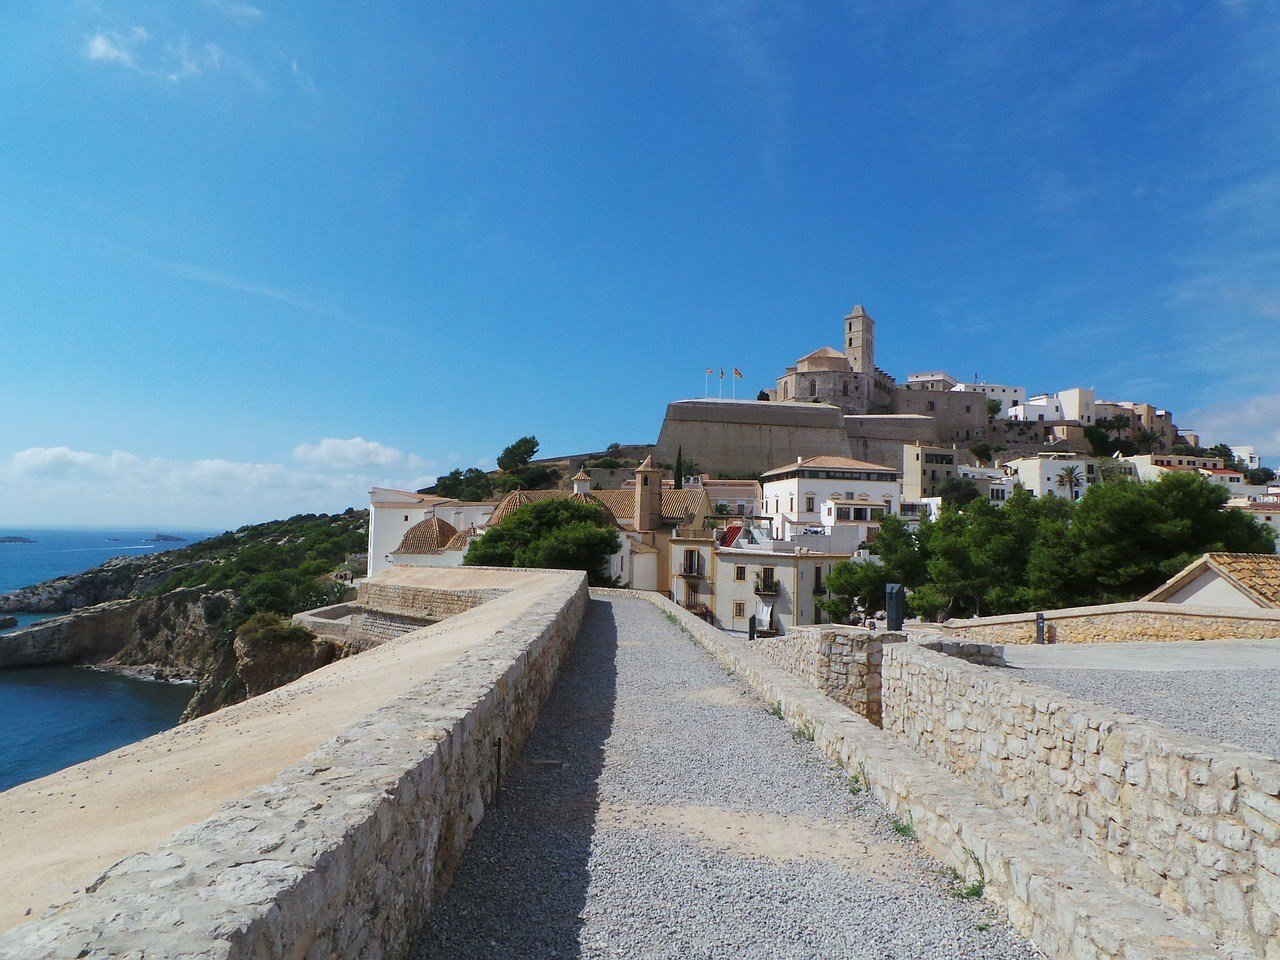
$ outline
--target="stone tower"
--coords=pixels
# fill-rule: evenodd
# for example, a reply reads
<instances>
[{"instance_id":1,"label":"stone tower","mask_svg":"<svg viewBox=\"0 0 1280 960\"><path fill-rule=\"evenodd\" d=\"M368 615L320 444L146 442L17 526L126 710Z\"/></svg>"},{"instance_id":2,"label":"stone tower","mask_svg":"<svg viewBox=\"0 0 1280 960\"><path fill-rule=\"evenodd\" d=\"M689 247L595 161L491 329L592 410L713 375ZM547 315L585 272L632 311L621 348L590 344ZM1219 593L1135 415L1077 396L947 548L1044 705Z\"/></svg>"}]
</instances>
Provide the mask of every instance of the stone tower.
<instances>
[{"instance_id":1,"label":"stone tower","mask_svg":"<svg viewBox=\"0 0 1280 960\"><path fill-rule=\"evenodd\" d=\"M845 352L854 371L869 374L874 370L874 320L869 316L861 305L856 305L845 318Z\"/></svg>"},{"instance_id":2,"label":"stone tower","mask_svg":"<svg viewBox=\"0 0 1280 960\"><path fill-rule=\"evenodd\" d=\"M653 465L651 456L646 458L635 471L635 494L634 525L637 532L648 532L657 530L661 526L662 516L662 471Z\"/></svg>"}]
</instances>

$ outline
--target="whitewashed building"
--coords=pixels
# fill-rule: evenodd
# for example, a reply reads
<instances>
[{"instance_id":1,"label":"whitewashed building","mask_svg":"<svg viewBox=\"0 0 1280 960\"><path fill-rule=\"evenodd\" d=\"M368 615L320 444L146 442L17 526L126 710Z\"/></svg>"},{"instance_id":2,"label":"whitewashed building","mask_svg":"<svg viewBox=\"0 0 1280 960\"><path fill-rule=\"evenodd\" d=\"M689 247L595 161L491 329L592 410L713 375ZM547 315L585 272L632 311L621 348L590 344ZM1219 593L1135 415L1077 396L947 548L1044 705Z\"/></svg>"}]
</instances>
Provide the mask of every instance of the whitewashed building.
<instances>
[{"instance_id":1,"label":"whitewashed building","mask_svg":"<svg viewBox=\"0 0 1280 960\"><path fill-rule=\"evenodd\" d=\"M775 539L788 539L794 534L809 531L824 532L824 504L833 501L833 517L838 518L838 511L849 510L852 519L854 507L864 510L868 519L874 507L878 518L898 513L901 499L901 473L885 466L839 456L823 456L798 460L794 463L767 471L761 477L763 510Z\"/></svg>"},{"instance_id":2,"label":"whitewashed building","mask_svg":"<svg viewBox=\"0 0 1280 960\"><path fill-rule=\"evenodd\" d=\"M1025 403L1027 398L1026 388L1001 384L984 382L958 383L951 389L956 392L976 393L984 395L987 399L1000 401L1002 405L1000 411L995 415L995 419L1010 419L1010 409Z\"/></svg>"},{"instance_id":3,"label":"whitewashed building","mask_svg":"<svg viewBox=\"0 0 1280 960\"><path fill-rule=\"evenodd\" d=\"M1021 404L1013 406L1008 413L1008 419L1015 421L1032 422L1062 422L1066 419L1061 401L1055 395L1039 395L1028 399Z\"/></svg>"},{"instance_id":4,"label":"whitewashed building","mask_svg":"<svg viewBox=\"0 0 1280 960\"><path fill-rule=\"evenodd\" d=\"M1073 500L1079 500L1089 487L1101 479L1098 461L1091 457L1069 452L1055 452L1035 454L1010 460L1004 464L1005 472L1036 497L1055 496Z\"/></svg>"}]
</instances>

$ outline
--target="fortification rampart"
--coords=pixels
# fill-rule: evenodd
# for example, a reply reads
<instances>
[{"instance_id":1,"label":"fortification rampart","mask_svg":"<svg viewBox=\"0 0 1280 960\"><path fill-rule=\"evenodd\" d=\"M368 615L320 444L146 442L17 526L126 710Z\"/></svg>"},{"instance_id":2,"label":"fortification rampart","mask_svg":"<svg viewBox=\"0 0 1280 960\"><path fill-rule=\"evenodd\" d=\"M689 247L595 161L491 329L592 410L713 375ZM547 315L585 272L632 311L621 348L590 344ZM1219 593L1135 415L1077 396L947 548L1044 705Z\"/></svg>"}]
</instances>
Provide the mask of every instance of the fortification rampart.
<instances>
[{"instance_id":1,"label":"fortification rampart","mask_svg":"<svg viewBox=\"0 0 1280 960\"><path fill-rule=\"evenodd\" d=\"M1164 642L1186 640L1259 639L1280 638L1280 611L1208 607L1138 601L1130 603L1071 608L1044 612L1048 641L1056 643L1108 643L1132 641ZM1027 644L1036 642L1036 613L948 621L940 626L941 631L951 636L982 642L1004 644Z\"/></svg>"},{"instance_id":2,"label":"fortification rampart","mask_svg":"<svg viewBox=\"0 0 1280 960\"><path fill-rule=\"evenodd\" d=\"M0 935L0 958L151 956L174 958L399 957L406 954L458 862L461 852L529 732L579 626L587 600L585 576L580 573L394 570L396 586L466 590L466 577L502 581L500 598L322 670L267 696L281 697L302 725L308 724L305 702L323 687L350 695L362 682L367 702L376 697L375 679L386 672L385 683L403 683L422 644L455 642L461 652L371 711L257 788L224 804L209 818L182 829L156 849L154 836L137 838L136 851L115 863L70 901ZM253 700L201 720L205 740L215 740L218 721L252 713ZM258 751L267 749L251 725L241 731ZM397 591L397 603L411 607L411 592ZM320 723L333 712L323 708L311 720Z\"/></svg>"},{"instance_id":3,"label":"fortification rampart","mask_svg":"<svg viewBox=\"0 0 1280 960\"><path fill-rule=\"evenodd\" d=\"M964 778L955 775L886 730L880 730L736 638L709 625L668 600L653 593L628 592L661 607L680 622L684 629L850 774L913 831L928 852L976 884L986 897L1004 906L1014 927L1034 939L1047 956L1060 960L1077 960L1084 957L1111 960L1220 960L1224 954L1219 936L1163 902L1127 883L1056 836L1050 829L1001 805ZM966 670L983 669L906 642L885 647L885 670L899 651L910 650ZM976 646L955 651L983 658L995 655L993 650Z\"/></svg>"},{"instance_id":4,"label":"fortification rampart","mask_svg":"<svg viewBox=\"0 0 1280 960\"><path fill-rule=\"evenodd\" d=\"M918 647L903 644L886 650L882 668L884 729L1002 803L1048 828L1059 838L1083 849L1119 876L1173 908L1223 934L1230 943L1270 958L1280 951L1280 763L1017 680L1004 673L970 665Z\"/></svg>"}]
</instances>

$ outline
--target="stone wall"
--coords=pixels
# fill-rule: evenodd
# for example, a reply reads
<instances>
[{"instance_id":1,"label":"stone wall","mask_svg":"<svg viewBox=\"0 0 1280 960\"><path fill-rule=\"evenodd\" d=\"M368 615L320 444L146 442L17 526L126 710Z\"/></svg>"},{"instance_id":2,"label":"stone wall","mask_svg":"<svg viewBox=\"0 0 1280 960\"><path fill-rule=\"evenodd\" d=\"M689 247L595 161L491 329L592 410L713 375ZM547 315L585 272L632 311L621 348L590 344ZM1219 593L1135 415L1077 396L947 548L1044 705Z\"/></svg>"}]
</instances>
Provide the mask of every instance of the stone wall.
<instances>
[{"instance_id":1,"label":"stone wall","mask_svg":"<svg viewBox=\"0 0 1280 960\"><path fill-rule=\"evenodd\" d=\"M1131 603L1072 608L1045 612L1047 636L1054 643L1102 643L1136 641L1158 641L1280 638L1280 611L1204 607L1139 601ZM1036 636L1035 613L948 621L939 628L949 635L981 642L1007 644L1035 643Z\"/></svg>"},{"instance_id":2,"label":"stone wall","mask_svg":"<svg viewBox=\"0 0 1280 960\"><path fill-rule=\"evenodd\" d=\"M1086 851L1117 875L1189 917L1221 933L1231 943L1272 959L1280 952L1280 762L1124 714L910 645L888 649L883 664L883 728L997 799Z\"/></svg>"},{"instance_id":3,"label":"stone wall","mask_svg":"<svg viewBox=\"0 0 1280 960\"><path fill-rule=\"evenodd\" d=\"M509 616L474 612L494 635L389 705L371 713L264 786L227 805L207 821L181 830L152 853L132 855L114 865L74 900L0 936L0 958L147 956L175 958L395 958L405 956L456 868L465 845L536 720L563 657L575 637L588 600L584 574L539 572L537 576L557 578L521 606L513 597ZM402 592L397 599L407 606L412 598Z\"/></svg>"},{"instance_id":4,"label":"stone wall","mask_svg":"<svg viewBox=\"0 0 1280 960\"><path fill-rule=\"evenodd\" d=\"M361 611L378 613L421 622L440 620L465 612L508 592L501 589L433 589L394 583L381 583L374 581L366 581L358 586L355 604Z\"/></svg>"},{"instance_id":5,"label":"stone wall","mask_svg":"<svg viewBox=\"0 0 1280 960\"><path fill-rule=\"evenodd\" d=\"M823 625L792 628L782 636L756 639L755 648L778 666L815 687L834 700L879 725L881 714L880 671L884 645L904 642L905 635L841 625Z\"/></svg>"},{"instance_id":6,"label":"stone wall","mask_svg":"<svg viewBox=\"0 0 1280 960\"><path fill-rule=\"evenodd\" d=\"M1221 939L1165 904L1126 883L1039 824L1001 807L972 785L930 761L886 731L880 730L735 638L703 622L664 597L642 591L598 591L611 594L624 593L651 602L676 618L690 635L833 760L912 831L929 853L981 888L984 897L1003 906L1013 927L1034 940L1046 956L1058 960L1223 960ZM886 649L891 657L912 644L896 644ZM980 669L955 661L945 661L967 670ZM923 650L920 654L940 659L940 655Z\"/></svg>"}]
</instances>

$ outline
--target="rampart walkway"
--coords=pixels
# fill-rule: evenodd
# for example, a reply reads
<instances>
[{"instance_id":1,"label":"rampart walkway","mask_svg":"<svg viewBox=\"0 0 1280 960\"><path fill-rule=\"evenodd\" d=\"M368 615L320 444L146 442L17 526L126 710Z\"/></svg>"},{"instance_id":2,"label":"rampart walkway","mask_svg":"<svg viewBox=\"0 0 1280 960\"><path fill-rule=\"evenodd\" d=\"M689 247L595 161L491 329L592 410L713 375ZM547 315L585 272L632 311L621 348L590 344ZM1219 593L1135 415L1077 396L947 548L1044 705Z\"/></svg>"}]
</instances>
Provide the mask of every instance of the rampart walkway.
<instances>
[{"instance_id":1,"label":"rampart walkway","mask_svg":"<svg viewBox=\"0 0 1280 960\"><path fill-rule=\"evenodd\" d=\"M462 866L417 948L416 958L640 957L647 958L1031 958L1037 951L991 917L989 904L957 898L953 886L914 843L895 834L886 812L802 740L651 604L628 598L593 599L579 638L515 771L468 846Z\"/></svg>"}]
</instances>

